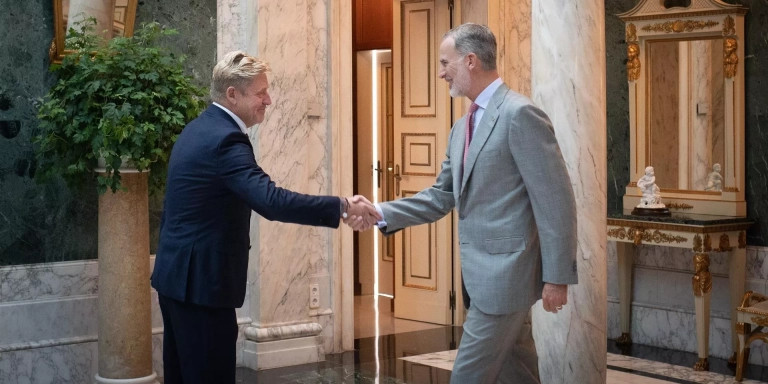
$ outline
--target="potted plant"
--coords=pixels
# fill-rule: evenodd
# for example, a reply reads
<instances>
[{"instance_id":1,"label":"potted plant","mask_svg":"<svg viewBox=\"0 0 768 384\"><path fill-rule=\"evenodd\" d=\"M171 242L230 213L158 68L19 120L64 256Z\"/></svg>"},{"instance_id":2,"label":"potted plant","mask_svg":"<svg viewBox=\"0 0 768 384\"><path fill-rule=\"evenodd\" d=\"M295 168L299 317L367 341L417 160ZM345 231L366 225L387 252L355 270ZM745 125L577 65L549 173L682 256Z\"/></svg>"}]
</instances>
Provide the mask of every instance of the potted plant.
<instances>
[{"instance_id":1,"label":"potted plant","mask_svg":"<svg viewBox=\"0 0 768 384\"><path fill-rule=\"evenodd\" d=\"M88 178L97 177L97 187L100 194L110 189L114 192L121 188L120 168L127 166L142 171L149 171L149 191L153 192L161 188L165 180L165 169L172 146L186 123L196 117L205 105L202 99L203 89L193 84L190 78L183 73L183 58L156 44L160 38L178 33L174 30L162 28L158 23L144 24L129 37L115 37L106 42L101 36L94 33L96 19L90 18L77 23L67 34L67 47L75 50L65 57L60 65L52 65L52 69L58 76L58 81L41 101L38 111L40 132L35 138L39 175L43 178L60 175L70 187L82 185ZM101 160L103 171L94 172Z\"/></svg>"}]
</instances>

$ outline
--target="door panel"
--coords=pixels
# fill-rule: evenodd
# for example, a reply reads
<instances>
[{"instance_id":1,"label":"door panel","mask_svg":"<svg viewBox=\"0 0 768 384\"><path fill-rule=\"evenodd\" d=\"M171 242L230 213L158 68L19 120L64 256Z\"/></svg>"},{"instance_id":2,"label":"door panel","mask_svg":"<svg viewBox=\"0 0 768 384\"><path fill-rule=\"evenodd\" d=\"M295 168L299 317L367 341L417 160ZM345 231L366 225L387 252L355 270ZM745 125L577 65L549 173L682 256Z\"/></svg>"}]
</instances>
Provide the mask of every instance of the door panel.
<instances>
[{"instance_id":1,"label":"door panel","mask_svg":"<svg viewBox=\"0 0 768 384\"><path fill-rule=\"evenodd\" d=\"M449 29L450 13L447 0L422 1L416 0L394 0L393 15L394 129L394 181L396 198L411 196L434 183L444 156L451 124L449 91L445 82L437 78L438 49L441 35ZM452 312L449 302L452 286L452 223L451 214L434 223L408 228L395 234L395 317L441 324L452 324Z\"/></svg>"},{"instance_id":2,"label":"door panel","mask_svg":"<svg viewBox=\"0 0 768 384\"><path fill-rule=\"evenodd\" d=\"M394 168L394 153L393 144L394 130L393 71L392 67L391 50L379 54L380 61L379 76L380 86L379 90L380 96L379 101L380 121L379 125L380 129L379 152L381 160L379 166L378 180L380 180L378 196L384 201L395 199L393 174ZM394 296L394 236L383 237L377 230L375 235L379 236L379 282L378 291L383 294Z\"/></svg>"}]
</instances>

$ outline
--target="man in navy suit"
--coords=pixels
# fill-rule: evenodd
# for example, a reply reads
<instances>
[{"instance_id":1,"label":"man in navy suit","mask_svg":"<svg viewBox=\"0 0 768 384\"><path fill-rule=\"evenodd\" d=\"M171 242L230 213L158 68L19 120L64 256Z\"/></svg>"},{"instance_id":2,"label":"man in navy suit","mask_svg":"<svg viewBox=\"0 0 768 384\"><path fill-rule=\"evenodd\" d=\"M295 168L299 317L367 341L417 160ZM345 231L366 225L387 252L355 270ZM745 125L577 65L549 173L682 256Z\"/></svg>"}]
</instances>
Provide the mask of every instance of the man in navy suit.
<instances>
[{"instance_id":1,"label":"man in navy suit","mask_svg":"<svg viewBox=\"0 0 768 384\"><path fill-rule=\"evenodd\" d=\"M252 210L268 220L337 228L341 217L362 215L371 224L380 218L369 202L360 196L349 198L305 195L278 187L256 162L246 129L263 121L267 106L271 104L266 73L269 69L267 63L240 51L227 53L214 67L211 90L212 105L185 127L174 146L169 162L165 201L156 260L151 282L157 291L164 324L164 348L163 355L165 383L235 383L237 325L235 309L243 305L245 294L248 262L250 214Z\"/></svg>"}]
</instances>

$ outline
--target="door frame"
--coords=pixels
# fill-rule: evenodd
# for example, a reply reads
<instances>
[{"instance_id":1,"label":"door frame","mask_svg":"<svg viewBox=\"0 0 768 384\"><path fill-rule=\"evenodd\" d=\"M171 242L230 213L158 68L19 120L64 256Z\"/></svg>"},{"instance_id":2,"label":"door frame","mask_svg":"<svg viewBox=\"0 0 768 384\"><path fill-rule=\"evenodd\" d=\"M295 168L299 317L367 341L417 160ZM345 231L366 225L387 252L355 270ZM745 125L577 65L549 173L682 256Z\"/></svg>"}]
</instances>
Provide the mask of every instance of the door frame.
<instances>
[{"instance_id":1,"label":"door frame","mask_svg":"<svg viewBox=\"0 0 768 384\"><path fill-rule=\"evenodd\" d=\"M329 31L331 68L330 121L337 128L332 130L333 139L331 157L333 181L332 186L332 193L341 196L351 196L353 192L354 164L344 159L353 159L353 102L351 92L353 81L352 57L353 53L352 34L352 3L348 0L330 0L331 20ZM332 307L338 321L333 321L333 351L338 352L354 349L354 237L352 231L341 228L333 239L333 253L334 257L332 269L333 283Z\"/></svg>"},{"instance_id":2,"label":"door frame","mask_svg":"<svg viewBox=\"0 0 768 384\"><path fill-rule=\"evenodd\" d=\"M344 159L354 159L353 142L353 99L350 90L353 85L352 57L354 53L352 41L352 2L347 0L330 0L331 20L329 31L331 70L330 121L336 129L332 129L332 172L333 176L332 193L342 196L350 196L353 192L354 172L352 163ZM333 310L338 320L333 322L333 350L337 352L354 350L354 237L350 230L340 229L334 238L333 243ZM463 324L465 314L463 310L462 296L457 293L461 291L461 278L453 278L453 288L456 293L456 308L452 325L457 326ZM465 0L453 0L452 24L457 25L461 19L461 5ZM458 254L454 250L453 261L454 276L460 276L460 264ZM461 100L453 100L452 121L456 120L460 111ZM453 233L454 244L458 241L457 226L454 226ZM490 0L494 2L502 0Z\"/></svg>"}]
</instances>

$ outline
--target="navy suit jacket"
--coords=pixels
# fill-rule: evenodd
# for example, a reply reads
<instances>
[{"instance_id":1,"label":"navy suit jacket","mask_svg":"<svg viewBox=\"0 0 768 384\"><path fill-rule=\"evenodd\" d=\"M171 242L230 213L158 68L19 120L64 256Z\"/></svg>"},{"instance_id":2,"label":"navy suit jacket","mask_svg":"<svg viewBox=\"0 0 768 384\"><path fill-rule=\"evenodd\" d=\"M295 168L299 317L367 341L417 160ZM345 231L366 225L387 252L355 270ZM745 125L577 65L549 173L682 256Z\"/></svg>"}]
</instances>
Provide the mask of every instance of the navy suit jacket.
<instances>
[{"instance_id":1,"label":"navy suit jacket","mask_svg":"<svg viewBox=\"0 0 768 384\"><path fill-rule=\"evenodd\" d=\"M242 306L245 295L250 243L249 232L251 209L268 220L338 228L340 217L340 201L338 197L305 195L277 187L267 174L256 163L252 146L247 135L242 132L234 120L222 108L212 105L185 127L175 144L170 157L159 243L151 283L159 294L179 301L212 307L233 308Z\"/></svg>"}]
</instances>

